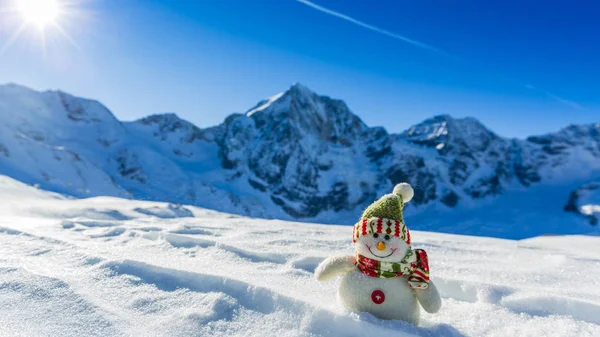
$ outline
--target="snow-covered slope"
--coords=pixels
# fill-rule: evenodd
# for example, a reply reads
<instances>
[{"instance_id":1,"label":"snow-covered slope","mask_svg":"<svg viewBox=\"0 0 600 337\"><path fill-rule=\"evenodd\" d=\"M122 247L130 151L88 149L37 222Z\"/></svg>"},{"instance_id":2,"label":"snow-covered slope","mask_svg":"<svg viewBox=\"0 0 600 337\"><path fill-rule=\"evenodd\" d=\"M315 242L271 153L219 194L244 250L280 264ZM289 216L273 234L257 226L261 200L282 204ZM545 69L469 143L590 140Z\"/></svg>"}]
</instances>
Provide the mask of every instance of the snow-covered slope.
<instances>
[{"instance_id":1,"label":"snow-covered slope","mask_svg":"<svg viewBox=\"0 0 600 337\"><path fill-rule=\"evenodd\" d=\"M61 92L50 91L41 93L16 85L0 86L0 118L4 121L0 126L0 172L32 185L37 185L44 189L81 197L101 195L194 203L202 203L205 207L223 208L234 212L252 214L247 208L240 206L236 196L225 190L217 188L209 182L225 180L225 175L216 159L218 150L216 144L195 140L197 128L171 114L149 117L134 123L122 123L115 118L110 111L98 102L77 98ZM215 176L207 175L216 169ZM195 152L192 156L184 150Z\"/></svg>"},{"instance_id":2,"label":"snow-covered slope","mask_svg":"<svg viewBox=\"0 0 600 337\"><path fill-rule=\"evenodd\" d=\"M115 183L109 172L107 172L96 154L105 152L101 149L121 141L123 132L122 124L103 106L99 102L75 98L61 92L48 92L40 93L15 85L7 85L0 88L0 171L27 183L34 184L41 184L53 190L77 196L84 196L91 193L122 196L126 195L125 190Z\"/></svg>"},{"instance_id":3,"label":"snow-covered slope","mask_svg":"<svg viewBox=\"0 0 600 337\"><path fill-rule=\"evenodd\" d=\"M553 236L517 241L412 231L413 246L428 250L433 278L443 296L443 307L437 315L424 314L420 328L401 322L379 320L370 315L348 312L335 301L339 279L326 283L318 283L312 275L316 265L331 254L352 253L350 228L346 226L321 225L246 218L188 206L105 197L72 199L49 193L0 176L0 336L415 336L600 336L600 238L588 236ZM414 219L406 216L410 228Z\"/></svg>"},{"instance_id":4,"label":"snow-covered slope","mask_svg":"<svg viewBox=\"0 0 600 337\"><path fill-rule=\"evenodd\" d=\"M586 233L595 229L590 220L574 213L588 212L577 207L565 210L575 190L600 179L600 124L571 126L553 134L531 137L525 140L501 138L473 118L455 119L446 115L432 117L400 134L388 134L382 127L368 127L340 100L318 95L301 84L296 84L288 90L260 102L244 114L232 114L220 125L202 130L172 114L153 115L134 122L120 122L100 103L71 96L61 92L37 92L15 85L0 86L0 118L7 121L0 126L0 173L45 189L79 197L104 195L189 204L248 216L318 222L352 224L362 209L397 183L406 181L415 186L415 197L406 211L419 217L417 228L514 238L553 233ZM454 219L450 227L443 221L449 217ZM545 221L532 221L534 217L549 218Z\"/></svg>"}]
</instances>

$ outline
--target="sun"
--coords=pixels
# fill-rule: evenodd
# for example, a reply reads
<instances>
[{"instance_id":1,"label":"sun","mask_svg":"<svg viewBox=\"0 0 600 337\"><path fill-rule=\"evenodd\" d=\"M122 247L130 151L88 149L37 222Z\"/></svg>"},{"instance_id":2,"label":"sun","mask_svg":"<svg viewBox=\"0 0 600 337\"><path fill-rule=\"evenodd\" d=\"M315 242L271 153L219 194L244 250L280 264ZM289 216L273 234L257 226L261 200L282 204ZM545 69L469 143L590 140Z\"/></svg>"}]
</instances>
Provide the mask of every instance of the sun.
<instances>
[{"instance_id":1,"label":"sun","mask_svg":"<svg viewBox=\"0 0 600 337\"><path fill-rule=\"evenodd\" d=\"M75 47L79 48L75 40L69 34L70 28L77 26L79 30L86 25L86 19L90 18L89 12L78 5L84 0L0 0L0 34L4 28L4 13L9 13L9 17L17 20L9 20L5 28L14 27L14 31L6 41L0 41L0 57L16 43L24 43L29 46L40 45L42 53L45 57L48 47L55 49L62 48L62 41L66 40Z\"/></svg>"},{"instance_id":2,"label":"sun","mask_svg":"<svg viewBox=\"0 0 600 337\"><path fill-rule=\"evenodd\" d=\"M57 0L17 0L17 7L24 20L28 23L36 26L41 29L42 29L49 25L56 24L60 14L61 5Z\"/></svg>"}]
</instances>

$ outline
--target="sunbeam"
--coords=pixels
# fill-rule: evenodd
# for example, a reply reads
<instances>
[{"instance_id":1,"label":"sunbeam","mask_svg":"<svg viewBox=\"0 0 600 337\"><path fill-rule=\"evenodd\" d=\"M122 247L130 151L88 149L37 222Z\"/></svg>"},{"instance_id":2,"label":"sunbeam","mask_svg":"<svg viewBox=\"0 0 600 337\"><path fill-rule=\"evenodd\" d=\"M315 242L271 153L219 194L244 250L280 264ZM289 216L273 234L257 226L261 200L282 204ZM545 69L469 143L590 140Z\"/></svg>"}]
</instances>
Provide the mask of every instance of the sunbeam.
<instances>
[{"instance_id":1,"label":"sunbeam","mask_svg":"<svg viewBox=\"0 0 600 337\"><path fill-rule=\"evenodd\" d=\"M20 37L27 27L26 23L19 26L19 27L10 37L4 44L0 49L0 56L4 54L16 40Z\"/></svg>"}]
</instances>

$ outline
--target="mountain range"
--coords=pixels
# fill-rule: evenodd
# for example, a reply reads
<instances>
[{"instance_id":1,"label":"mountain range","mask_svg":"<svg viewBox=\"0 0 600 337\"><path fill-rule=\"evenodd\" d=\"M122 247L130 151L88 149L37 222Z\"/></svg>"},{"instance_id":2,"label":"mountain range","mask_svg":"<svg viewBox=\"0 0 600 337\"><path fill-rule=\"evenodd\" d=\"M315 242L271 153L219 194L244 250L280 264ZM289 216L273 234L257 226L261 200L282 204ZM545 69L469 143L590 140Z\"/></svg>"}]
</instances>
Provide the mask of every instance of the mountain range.
<instances>
[{"instance_id":1,"label":"mountain range","mask_svg":"<svg viewBox=\"0 0 600 337\"><path fill-rule=\"evenodd\" d=\"M40 188L76 197L112 196L188 204L252 217L290 219L313 222L353 224L364 207L383 194L390 193L396 183L409 182L415 188L415 196L406 210L414 222L408 227L456 233L518 238L543 234L582 233L597 232L600 207L600 124L572 125L553 133L520 139L510 139L499 136L474 118L456 118L446 115L432 117L398 134L388 133L384 128L367 126L343 101L317 94L301 84L295 84L286 91L259 102L245 113L229 115L219 126L201 129L173 114L157 114L131 122L120 121L101 103L56 91L38 92L16 84L0 85L0 173Z\"/></svg>"}]
</instances>

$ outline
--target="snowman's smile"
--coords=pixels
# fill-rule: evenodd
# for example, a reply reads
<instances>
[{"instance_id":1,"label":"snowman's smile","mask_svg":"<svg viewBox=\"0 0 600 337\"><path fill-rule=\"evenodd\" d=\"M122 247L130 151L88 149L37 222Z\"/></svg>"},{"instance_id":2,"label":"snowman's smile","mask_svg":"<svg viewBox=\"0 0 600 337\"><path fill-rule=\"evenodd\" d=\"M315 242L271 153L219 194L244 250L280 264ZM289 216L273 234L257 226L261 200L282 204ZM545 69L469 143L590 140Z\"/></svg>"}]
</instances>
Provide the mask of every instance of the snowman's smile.
<instances>
[{"instance_id":1,"label":"snowman's smile","mask_svg":"<svg viewBox=\"0 0 600 337\"><path fill-rule=\"evenodd\" d=\"M372 252L371 247L367 246L368 249L371 254L376 257L381 258L386 258L392 255L393 255L396 250L397 249L392 249L390 254L385 256L380 256Z\"/></svg>"}]
</instances>

